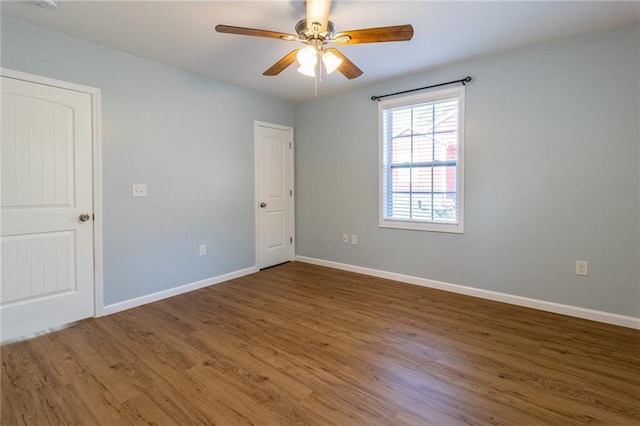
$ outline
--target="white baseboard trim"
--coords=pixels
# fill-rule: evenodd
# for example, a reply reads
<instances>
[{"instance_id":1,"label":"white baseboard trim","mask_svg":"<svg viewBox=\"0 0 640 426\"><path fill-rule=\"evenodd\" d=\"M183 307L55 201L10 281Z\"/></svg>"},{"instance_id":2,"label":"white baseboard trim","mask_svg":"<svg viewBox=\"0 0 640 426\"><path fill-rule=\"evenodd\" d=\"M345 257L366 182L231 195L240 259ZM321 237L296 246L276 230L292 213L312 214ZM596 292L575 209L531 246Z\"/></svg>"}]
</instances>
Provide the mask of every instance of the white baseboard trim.
<instances>
[{"instance_id":1,"label":"white baseboard trim","mask_svg":"<svg viewBox=\"0 0 640 426\"><path fill-rule=\"evenodd\" d=\"M181 294L217 284L254 273L260 270L256 267L251 267L198 281L150 294L120 302L104 306L102 311L104 315L108 315L150 303Z\"/></svg>"},{"instance_id":2,"label":"white baseboard trim","mask_svg":"<svg viewBox=\"0 0 640 426\"><path fill-rule=\"evenodd\" d=\"M498 292L443 282L385 271L303 256L296 256L297 261L378 277L451 292L535 309L585 319L635 329L640 329L640 318L627 316L545 301Z\"/></svg>"}]
</instances>

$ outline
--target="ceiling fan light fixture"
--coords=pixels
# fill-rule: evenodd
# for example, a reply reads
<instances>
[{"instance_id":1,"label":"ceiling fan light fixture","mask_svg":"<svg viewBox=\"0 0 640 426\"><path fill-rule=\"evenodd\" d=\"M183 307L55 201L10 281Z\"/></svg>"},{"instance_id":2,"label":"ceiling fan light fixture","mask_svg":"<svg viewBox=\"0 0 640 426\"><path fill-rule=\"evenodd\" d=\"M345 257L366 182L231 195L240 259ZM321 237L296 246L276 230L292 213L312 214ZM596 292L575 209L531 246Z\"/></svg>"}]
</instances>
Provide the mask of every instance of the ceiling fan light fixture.
<instances>
[{"instance_id":1,"label":"ceiling fan light fixture","mask_svg":"<svg viewBox=\"0 0 640 426\"><path fill-rule=\"evenodd\" d=\"M330 74L340 67L343 61L342 59L337 56L332 52L328 51L324 51L322 54L322 60L326 70L327 74Z\"/></svg>"}]
</instances>

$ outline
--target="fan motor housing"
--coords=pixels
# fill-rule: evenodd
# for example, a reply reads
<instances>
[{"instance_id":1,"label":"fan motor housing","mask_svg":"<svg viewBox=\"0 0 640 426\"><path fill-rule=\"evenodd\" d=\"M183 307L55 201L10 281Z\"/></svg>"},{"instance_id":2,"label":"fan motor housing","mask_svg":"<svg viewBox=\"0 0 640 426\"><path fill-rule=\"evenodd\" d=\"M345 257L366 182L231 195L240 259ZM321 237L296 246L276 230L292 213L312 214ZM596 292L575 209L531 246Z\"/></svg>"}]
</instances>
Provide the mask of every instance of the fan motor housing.
<instances>
[{"instance_id":1,"label":"fan motor housing","mask_svg":"<svg viewBox=\"0 0 640 426\"><path fill-rule=\"evenodd\" d=\"M333 39L334 31L334 24L330 21L327 22L327 28L325 32L319 33L317 37L315 37L314 32L308 28L306 19L302 19L297 23L295 27L295 31L302 40L311 40L315 38L323 41Z\"/></svg>"}]
</instances>

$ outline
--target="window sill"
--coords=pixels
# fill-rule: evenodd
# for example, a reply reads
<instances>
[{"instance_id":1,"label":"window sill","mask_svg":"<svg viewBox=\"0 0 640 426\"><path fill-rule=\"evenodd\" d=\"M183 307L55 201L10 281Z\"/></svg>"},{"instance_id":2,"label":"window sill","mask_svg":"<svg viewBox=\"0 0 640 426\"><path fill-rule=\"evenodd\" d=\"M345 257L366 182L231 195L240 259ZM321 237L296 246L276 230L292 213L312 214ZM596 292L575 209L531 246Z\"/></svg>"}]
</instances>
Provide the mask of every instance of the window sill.
<instances>
[{"instance_id":1,"label":"window sill","mask_svg":"<svg viewBox=\"0 0 640 426\"><path fill-rule=\"evenodd\" d=\"M397 220L381 219L379 222L379 228L386 228L419 231L436 232L445 233L464 234L463 224L461 223L450 224L426 222Z\"/></svg>"}]
</instances>

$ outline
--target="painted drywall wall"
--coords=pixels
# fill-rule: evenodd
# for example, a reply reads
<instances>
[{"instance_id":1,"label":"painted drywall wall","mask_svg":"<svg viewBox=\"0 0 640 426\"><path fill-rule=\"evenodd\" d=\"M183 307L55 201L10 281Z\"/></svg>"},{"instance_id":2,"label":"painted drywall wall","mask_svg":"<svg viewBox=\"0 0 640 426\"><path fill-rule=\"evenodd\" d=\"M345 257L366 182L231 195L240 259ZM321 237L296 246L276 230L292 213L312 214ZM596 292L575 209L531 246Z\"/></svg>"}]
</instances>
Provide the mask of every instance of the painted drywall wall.
<instances>
[{"instance_id":1,"label":"painted drywall wall","mask_svg":"<svg viewBox=\"0 0 640 426\"><path fill-rule=\"evenodd\" d=\"M257 120L290 126L294 125L294 106L289 102L201 77L3 17L1 23L2 67L100 88L102 96L103 195L104 233L104 300L107 305L254 266L254 190L253 121ZM147 183L148 198L131 198L132 183ZM207 244L208 255L200 257L199 244Z\"/></svg>"},{"instance_id":2,"label":"painted drywall wall","mask_svg":"<svg viewBox=\"0 0 640 426\"><path fill-rule=\"evenodd\" d=\"M639 238L639 65L640 31L636 25L568 38L457 64L296 104L296 230L298 255L322 259L634 317L640 317ZM378 228L378 162L377 105L369 97L469 76L475 79L466 88L465 231L463 235ZM589 260L590 276L575 276L575 260ZM342 243L342 233L358 234L358 246Z\"/></svg>"}]
</instances>

